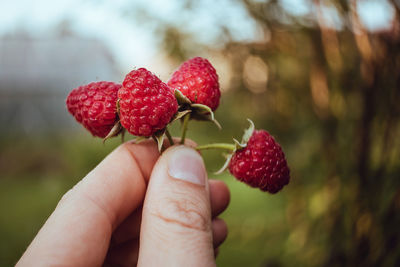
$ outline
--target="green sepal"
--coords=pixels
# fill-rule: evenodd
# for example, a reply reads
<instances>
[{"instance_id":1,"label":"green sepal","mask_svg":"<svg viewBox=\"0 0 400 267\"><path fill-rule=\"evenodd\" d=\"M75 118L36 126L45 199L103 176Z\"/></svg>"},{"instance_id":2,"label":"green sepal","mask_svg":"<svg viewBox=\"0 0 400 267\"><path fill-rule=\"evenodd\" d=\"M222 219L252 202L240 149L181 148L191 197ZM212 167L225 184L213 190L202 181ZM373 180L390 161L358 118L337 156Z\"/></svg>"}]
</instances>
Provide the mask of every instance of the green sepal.
<instances>
[{"instance_id":1,"label":"green sepal","mask_svg":"<svg viewBox=\"0 0 400 267\"><path fill-rule=\"evenodd\" d=\"M120 111L120 100L118 97L116 104L116 111L119 117Z\"/></svg>"},{"instance_id":2,"label":"green sepal","mask_svg":"<svg viewBox=\"0 0 400 267\"><path fill-rule=\"evenodd\" d=\"M124 143L125 141L125 136L126 130L124 127L121 131L121 143Z\"/></svg>"},{"instance_id":3,"label":"green sepal","mask_svg":"<svg viewBox=\"0 0 400 267\"><path fill-rule=\"evenodd\" d=\"M248 145L245 143L240 143L237 139L233 138L234 143L235 147L233 151L229 154L225 153L223 155L225 156L226 160L223 166L216 172L213 173L217 175L218 175L225 171L229 165L230 162L232 158L236 151L242 149L246 147Z\"/></svg>"},{"instance_id":4,"label":"green sepal","mask_svg":"<svg viewBox=\"0 0 400 267\"><path fill-rule=\"evenodd\" d=\"M218 143L210 144L199 146L196 147L196 150L211 149L227 149L231 151L231 153L229 154L225 154L226 160L224 164L221 169L214 173L216 175L220 174L225 170L226 170L229 165L229 163L233 156L236 152L237 151L245 148L255 129L254 123L249 119L248 120L250 124L249 128L244 131L241 142L234 138L233 139L234 144Z\"/></svg>"},{"instance_id":5,"label":"green sepal","mask_svg":"<svg viewBox=\"0 0 400 267\"><path fill-rule=\"evenodd\" d=\"M243 137L242 135L242 139L241 143L243 144L247 144L247 143L252 135L253 135L254 129L255 131L255 126L252 120L248 119L246 120L248 120L250 124L249 128L245 130Z\"/></svg>"},{"instance_id":6,"label":"green sepal","mask_svg":"<svg viewBox=\"0 0 400 267\"><path fill-rule=\"evenodd\" d=\"M191 107L193 111L192 114L191 118L202 121L209 121L213 122L221 131L222 128L218 121L216 120L213 112L211 108L206 105L200 104L191 104Z\"/></svg>"},{"instance_id":7,"label":"green sepal","mask_svg":"<svg viewBox=\"0 0 400 267\"><path fill-rule=\"evenodd\" d=\"M176 113L175 114L171 120L171 123L182 118L187 114L192 112L189 108L188 110L180 111L179 111Z\"/></svg>"},{"instance_id":8,"label":"green sepal","mask_svg":"<svg viewBox=\"0 0 400 267\"><path fill-rule=\"evenodd\" d=\"M223 166L216 172L213 173L216 175L218 175L225 171L229 165L231 159L233 155L233 152L232 154L228 154L226 157L226 160Z\"/></svg>"},{"instance_id":9,"label":"green sepal","mask_svg":"<svg viewBox=\"0 0 400 267\"><path fill-rule=\"evenodd\" d=\"M124 135L126 130L122 126L119 119L120 106L119 103L120 99L117 99L116 105L117 121L114 125L110 131L107 135L107 136L103 138L103 143L110 138L117 136L120 134L121 134L121 139L123 143L124 141Z\"/></svg>"},{"instance_id":10,"label":"green sepal","mask_svg":"<svg viewBox=\"0 0 400 267\"><path fill-rule=\"evenodd\" d=\"M237 140L238 139L233 138L233 139L235 146L235 150L232 152L236 152L234 151L239 150L244 148L248 145L246 143L242 143Z\"/></svg>"},{"instance_id":11,"label":"green sepal","mask_svg":"<svg viewBox=\"0 0 400 267\"><path fill-rule=\"evenodd\" d=\"M214 120L214 117L212 109L206 105L202 104L194 103L196 104L191 104L191 106L193 109L194 110L199 114L211 114L211 115Z\"/></svg>"},{"instance_id":12,"label":"green sepal","mask_svg":"<svg viewBox=\"0 0 400 267\"><path fill-rule=\"evenodd\" d=\"M244 131L241 142L234 138L233 139L235 146L233 153L235 153L235 151L243 149L247 146L247 144L255 129L255 126L253 122L249 119L246 120L248 120L250 124L249 128Z\"/></svg>"},{"instance_id":13,"label":"green sepal","mask_svg":"<svg viewBox=\"0 0 400 267\"><path fill-rule=\"evenodd\" d=\"M174 94L179 106L184 105L191 105L192 103L189 98L186 97L183 93L176 89L174 92Z\"/></svg>"},{"instance_id":14,"label":"green sepal","mask_svg":"<svg viewBox=\"0 0 400 267\"><path fill-rule=\"evenodd\" d=\"M210 121L214 123L219 129L223 129L222 128L219 122L215 119L214 114L211 108L206 105L196 103L192 103L190 99L186 97L183 93L178 90L175 90L174 93L179 106L178 110L179 110L172 120L171 122L183 117L191 111L191 115L190 119L192 119L202 121ZM185 112L186 113L181 113L181 112Z\"/></svg>"},{"instance_id":15,"label":"green sepal","mask_svg":"<svg viewBox=\"0 0 400 267\"><path fill-rule=\"evenodd\" d=\"M103 138L103 142L104 144L106 140L110 138L114 137L120 134L124 129L121 124L119 120L118 122L114 124L114 125L110 131L107 135L107 136Z\"/></svg>"},{"instance_id":16,"label":"green sepal","mask_svg":"<svg viewBox=\"0 0 400 267\"><path fill-rule=\"evenodd\" d=\"M163 130L160 130L153 134L152 138L156 141L159 152L162 152L163 145L165 137L165 129L161 129Z\"/></svg>"}]
</instances>

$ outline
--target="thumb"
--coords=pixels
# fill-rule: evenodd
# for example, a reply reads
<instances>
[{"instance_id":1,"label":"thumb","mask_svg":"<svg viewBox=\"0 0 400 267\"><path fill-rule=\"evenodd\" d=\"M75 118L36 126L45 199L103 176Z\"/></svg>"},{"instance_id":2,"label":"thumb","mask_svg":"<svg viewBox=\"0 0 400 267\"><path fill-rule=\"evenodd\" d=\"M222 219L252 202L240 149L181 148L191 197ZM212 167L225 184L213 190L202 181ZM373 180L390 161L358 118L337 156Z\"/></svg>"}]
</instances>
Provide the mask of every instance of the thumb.
<instances>
[{"instance_id":1,"label":"thumb","mask_svg":"<svg viewBox=\"0 0 400 267\"><path fill-rule=\"evenodd\" d=\"M185 146L176 146L165 151L154 167L150 179L143 208L138 266L215 266L214 253L212 239L211 214L209 191L206 172L203 161L199 153L192 149Z\"/></svg>"}]
</instances>

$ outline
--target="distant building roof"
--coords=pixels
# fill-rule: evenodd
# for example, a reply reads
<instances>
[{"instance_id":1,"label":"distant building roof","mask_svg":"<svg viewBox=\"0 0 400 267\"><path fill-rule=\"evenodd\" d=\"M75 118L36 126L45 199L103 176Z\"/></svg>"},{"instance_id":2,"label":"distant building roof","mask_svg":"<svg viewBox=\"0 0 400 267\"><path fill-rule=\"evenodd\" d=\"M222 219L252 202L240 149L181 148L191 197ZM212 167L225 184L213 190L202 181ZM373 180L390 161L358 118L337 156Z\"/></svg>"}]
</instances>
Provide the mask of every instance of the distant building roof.
<instances>
[{"instance_id":1,"label":"distant building roof","mask_svg":"<svg viewBox=\"0 0 400 267\"><path fill-rule=\"evenodd\" d=\"M41 93L50 91L59 92L66 92L75 87L83 83L87 83L97 80L114 80L120 78L111 55L105 46L99 41L92 39L83 39L79 37L69 35L67 36L61 36L49 37L41 39L24 36L7 36L0 39L0 91L23 92L28 92L37 91Z\"/></svg>"},{"instance_id":2,"label":"distant building roof","mask_svg":"<svg viewBox=\"0 0 400 267\"><path fill-rule=\"evenodd\" d=\"M121 83L122 77L114 61L111 54L104 44L95 39L87 39L72 35L64 35L41 38L32 38L25 34L0 37L0 133L21 131L27 133L45 131L52 129L79 128L79 126L68 113L65 106L65 99L70 90L80 85L95 81L107 80Z\"/></svg>"}]
</instances>

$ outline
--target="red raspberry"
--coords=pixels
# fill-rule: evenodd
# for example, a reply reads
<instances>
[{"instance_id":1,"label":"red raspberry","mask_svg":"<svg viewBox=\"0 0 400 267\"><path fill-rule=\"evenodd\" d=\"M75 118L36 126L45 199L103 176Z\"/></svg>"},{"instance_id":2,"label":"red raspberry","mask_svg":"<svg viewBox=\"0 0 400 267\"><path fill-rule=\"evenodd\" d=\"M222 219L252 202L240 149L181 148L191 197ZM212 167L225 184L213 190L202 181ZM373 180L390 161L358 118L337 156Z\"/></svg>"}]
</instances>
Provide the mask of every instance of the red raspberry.
<instances>
[{"instance_id":1,"label":"red raspberry","mask_svg":"<svg viewBox=\"0 0 400 267\"><path fill-rule=\"evenodd\" d=\"M255 130L249 140L246 147L235 152L229 164L229 170L237 179L253 187L257 187L264 191L275 193L281 190L285 185L289 183L290 173L284 154L280 146L268 132L264 130Z\"/></svg>"},{"instance_id":2,"label":"red raspberry","mask_svg":"<svg viewBox=\"0 0 400 267\"><path fill-rule=\"evenodd\" d=\"M172 90L156 76L144 68L140 68L132 71L126 76L122 86L118 93L120 109L120 119L122 126L126 128L131 134L138 136L143 136L147 137L152 135L157 131L165 128L178 109L178 105Z\"/></svg>"},{"instance_id":3,"label":"red raspberry","mask_svg":"<svg viewBox=\"0 0 400 267\"><path fill-rule=\"evenodd\" d=\"M72 90L68 96L66 102L68 110L75 118L78 122L82 124L85 128L91 132L93 136L97 136L102 138L106 137L116 122L117 118L116 106L117 98L117 93L121 85L105 81L98 82L93 82L89 84L81 86Z\"/></svg>"},{"instance_id":4,"label":"red raspberry","mask_svg":"<svg viewBox=\"0 0 400 267\"><path fill-rule=\"evenodd\" d=\"M215 69L208 60L200 57L196 57L183 63L178 70L174 72L168 84L171 88L179 90L194 103L204 104L211 108L213 111L216 110L219 104L221 94L218 81L218 76Z\"/></svg>"}]
</instances>

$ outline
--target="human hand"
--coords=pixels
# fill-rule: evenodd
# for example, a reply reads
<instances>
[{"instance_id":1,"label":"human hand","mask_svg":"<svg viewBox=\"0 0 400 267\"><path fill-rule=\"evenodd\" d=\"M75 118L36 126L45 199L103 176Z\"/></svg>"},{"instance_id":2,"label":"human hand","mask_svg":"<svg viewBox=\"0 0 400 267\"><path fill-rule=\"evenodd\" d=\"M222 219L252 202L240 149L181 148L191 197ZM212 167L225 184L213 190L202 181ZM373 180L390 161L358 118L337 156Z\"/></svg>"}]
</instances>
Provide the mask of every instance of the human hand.
<instances>
[{"instance_id":1,"label":"human hand","mask_svg":"<svg viewBox=\"0 0 400 267\"><path fill-rule=\"evenodd\" d=\"M229 204L229 190L222 181L208 180L202 159L195 150L182 146L171 147L160 156L154 142L146 141L139 144L129 142L122 145L112 152L94 169L73 188L64 195L55 209L17 264L17 266L130 266L134 265L143 266L215 266L215 251L228 235L225 222L217 217Z\"/></svg>"}]
</instances>

